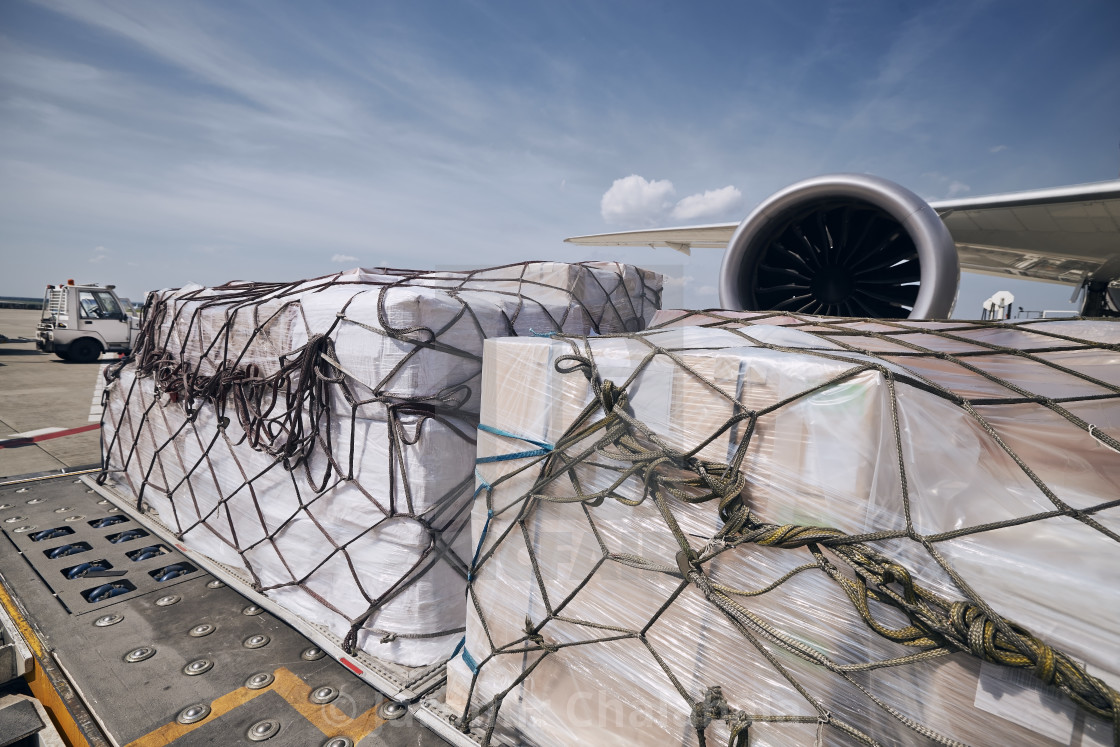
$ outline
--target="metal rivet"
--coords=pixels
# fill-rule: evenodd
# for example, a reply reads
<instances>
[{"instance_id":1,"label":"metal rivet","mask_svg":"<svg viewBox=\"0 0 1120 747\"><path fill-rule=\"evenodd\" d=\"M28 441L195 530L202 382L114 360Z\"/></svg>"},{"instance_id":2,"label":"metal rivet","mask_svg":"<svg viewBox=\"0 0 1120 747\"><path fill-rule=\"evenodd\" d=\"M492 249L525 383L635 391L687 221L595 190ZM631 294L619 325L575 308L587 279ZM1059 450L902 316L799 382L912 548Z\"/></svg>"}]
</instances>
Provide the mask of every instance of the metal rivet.
<instances>
[{"instance_id":1,"label":"metal rivet","mask_svg":"<svg viewBox=\"0 0 1120 747\"><path fill-rule=\"evenodd\" d=\"M301 659L308 661L314 661L322 658L325 656L325 652L321 649L316 647L312 647L305 650L301 653Z\"/></svg>"},{"instance_id":2,"label":"metal rivet","mask_svg":"<svg viewBox=\"0 0 1120 747\"><path fill-rule=\"evenodd\" d=\"M393 720L403 717L407 711L407 707L401 703L393 701L386 701L380 706L378 710L381 717L387 720Z\"/></svg>"},{"instance_id":3,"label":"metal rivet","mask_svg":"<svg viewBox=\"0 0 1120 747\"><path fill-rule=\"evenodd\" d=\"M116 507L112 507L107 510L107 513L111 514L120 512L120 509Z\"/></svg>"},{"instance_id":4,"label":"metal rivet","mask_svg":"<svg viewBox=\"0 0 1120 747\"><path fill-rule=\"evenodd\" d=\"M40 503L44 502L45 499L38 497L31 499L26 502L29 505L36 505Z\"/></svg>"},{"instance_id":5,"label":"metal rivet","mask_svg":"<svg viewBox=\"0 0 1120 747\"><path fill-rule=\"evenodd\" d=\"M246 679L244 686L248 689L253 690L262 689L272 684L275 678L273 674L266 672L263 672L252 675Z\"/></svg>"},{"instance_id":6,"label":"metal rivet","mask_svg":"<svg viewBox=\"0 0 1120 747\"><path fill-rule=\"evenodd\" d=\"M87 494L91 494L95 492L94 490L90 489L86 491Z\"/></svg>"},{"instance_id":7,"label":"metal rivet","mask_svg":"<svg viewBox=\"0 0 1120 747\"><path fill-rule=\"evenodd\" d=\"M84 515L71 515L73 516L66 517L63 521L70 522L75 522L84 519Z\"/></svg>"},{"instance_id":8,"label":"metal rivet","mask_svg":"<svg viewBox=\"0 0 1120 747\"><path fill-rule=\"evenodd\" d=\"M200 703L186 707L177 715L176 720L179 724L189 725L204 720L211 712L211 708L209 705Z\"/></svg>"},{"instance_id":9,"label":"metal rivet","mask_svg":"<svg viewBox=\"0 0 1120 747\"><path fill-rule=\"evenodd\" d=\"M111 613L99 617L94 621L93 625L97 627L106 627L114 625L124 620L123 615L116 613Z\"/></svg>"},{"instance_id":10,"label":"metal rivet","mask_svg":"<svg viewBox=\"0 0 1120 747\"><path fill-rule=\"evenodd\" d=\"M262 634L257 634L250 636L243 641L243 646L250 649L257 649L266 646L270 641L270 637Z\"/></svg>"},{"instance_id":11,"label":"metal rivet","mask_svg":"<svg viewBox=\"0 0 1120 747\"><path fill-rule=\"evenodd\" d=\"M82 482L81 479L77 479L73 481L73 484L79 484Z\"/></svg>"},{"instance_id":12,"label":"metal rivet","mask_svg":"<svg viewBox=\"0 0 1120 747\"><path fill-rule=\"evenodd\" d=\"M327 686L323 686L313 690L309 695L308 699L312 703L322 705L332 702L338 697L339 691L333 687Z\"/></svg>"},{"instance_id":13,"label":"metal rivet","mask_svg":"<svg viewBox=\"0 0 1120 747\"><path fill-rule=\"evenodd\" d=\"M21 521L26 521L28 517L20 516L14 516L3 520L6 523L15 523Z\"/></svg>"},{"instance_id":14,"label":"metal rivet","mask_svg":"<svg viewBox=\"0 0 1120 747\"><path fill-rule=\"evenodd\" d=\"M277 720L271 719L267 719L258 722L250 726L246 734L247 738L251 741L264 741L276 735L280 730L280 724Z\"/></svg>"},{"instance_id":15,"label":"metal rivet","mask_svg":"<svg viewBox=\"0 0 1120 747\"><path fill-rule=\"evenodd\" d=\"M17 493L25 493L29 492L29 488L21 488L14 491Z\"/></svg>"},{"instance_id":16,"label":"metal rivet","mask_svg":"<svg viewBox=\"0 0 1120 747\"><path fill-rule=\"evenodd\" d=\"M146 660L155 655L156 651L155 647L145 646L133 650L125 655L124 660L129 663L134 663Z\"/></svg>"},{"instance_id":17,"label":"metal rivet","mask_svg":"<svg viewBox=\"0 0 1120 747\"><path fill-rule=\"evenodd\" d=\"M106 505L110 502L106 499L102 499L97 502L98 505Z\"/></svg>"},{"instance_id":18,"label":"metal rivet","mask_svg":"<svg viewBox=\"0 0 1120 747\"><path fill-rule=\"evenodd\" d=\"M214 579L206 584L207 588L214 589L222 588L226 585L222 581L217 579Z\"/></svg>"},{"instance_id":19,"label":"metal rivet","mask_svg":"<svg viewBox=\"0 0 1120 747\"><path fill-rule=\"evenodd\" d=\"M0 510L5 510L13 507L13 504L10 504L6 503L4 504L0 504Z\"/></svg>"},{"instance_id":20,"label":"metal rivet","mask_svg":"<svg viewBox=\"0 0 1120 747\"><path fill-rule=\"evenodd\" d=\"M168 606L173 605L181 601L181 596L177 595L168 595L161 597L155 601L155 605L160 606Z\"/></svg>"},{"instance_id":21,"label":"metal rivet","mask_svg":"<svg viewBox=\"0 0 1120 747\"><path fill-rule=\"evenodd\" d=\"M35 525L24 525L14 528L12 531L16 533L23 533L35 530L38 527Z\"/></svg>"},{"instance_id":22,"label":"metal rivet","mask_svg":"<svg viewBox=\"0 0 1120 747\"><path fill-rule=\"evenodd\" d=\"M264 609L254 604L246 607L242 610L242 614L248 616L253 616L260 615Z\"/></svg>"},{"instance_id":23,"label":"metal rivet","mask_svg":"<svg viewBox=\"0 0 1120 747\"><path fill-rule=\"evenodd\" d=\"M199 659L189 663L183 668L182 672L189 676L199 675L209 671L213 668L213 661L208 659Z\"/></svg>"},{"instance_id":24,"label":"metal rivet","mask_svg":"<svg viewBox=\"0 0 1120 747\"><path fill-rule=\"evenodd\" d=\"M323 743L322 747L353 747L354 743L349 737L342 736L340 737L329 738L326 742Z\"/></svg>"},{"instance_id":25,"label":"metal rivet","mask_svg":"<svg viewBox=\"0 0 1120 747\"><path fill-rule=\"evenodd\" d=\"M214 625L208 623L204 623L195 626L189 630L189 635L192 637L203 637L209 635L217 629Z\"/></svg>"},{"instance_id":26,"label":"metal rivet","mask_svg":"<svg viewBox=\"0 0 1120 747\"><path fill-rule=\"evenodd\" d=\"M73 507L60 507L53 512L58 513L65 513L74 510Z\"/></svg>"}]
</instances>

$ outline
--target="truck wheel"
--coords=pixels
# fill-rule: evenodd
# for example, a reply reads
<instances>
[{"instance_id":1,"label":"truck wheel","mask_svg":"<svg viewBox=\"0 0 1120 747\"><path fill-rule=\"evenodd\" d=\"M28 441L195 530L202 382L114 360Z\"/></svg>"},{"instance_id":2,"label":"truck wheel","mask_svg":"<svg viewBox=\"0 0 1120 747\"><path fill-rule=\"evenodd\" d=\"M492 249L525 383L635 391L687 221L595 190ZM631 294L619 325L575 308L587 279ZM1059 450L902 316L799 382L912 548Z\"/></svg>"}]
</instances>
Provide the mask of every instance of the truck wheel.
<instances>
[{"instance_id":1,"label":"truck wheel","mask_svg":"<svg viewBox=\"0 0 1120 747\"><path fill-rule=\"evenodd\" d=\"M91 338L82 338L71 344L68 353L70 361L81 363L85 363L92 362L98 359L102 352L100 344L95 340Z\"/></svg>"},{"instance_id":2,"label":"truck wheel","mask_svg":"<svg viewBox=\"0 0 1120 747\"><path fill-rule=\"evenodd\" d=\"M55 351L54 354L59 358L66 361L70 360L70 351Z\"/></svg>"}]
</instances>

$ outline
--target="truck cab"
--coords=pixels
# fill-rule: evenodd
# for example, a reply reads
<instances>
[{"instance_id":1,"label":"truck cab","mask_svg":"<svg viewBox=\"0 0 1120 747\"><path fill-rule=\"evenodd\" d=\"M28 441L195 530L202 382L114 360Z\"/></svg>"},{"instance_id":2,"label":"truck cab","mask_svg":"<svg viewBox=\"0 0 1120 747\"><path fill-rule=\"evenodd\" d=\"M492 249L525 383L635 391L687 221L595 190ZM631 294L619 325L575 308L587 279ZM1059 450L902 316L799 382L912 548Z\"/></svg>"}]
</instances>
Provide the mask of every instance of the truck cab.
<instances>
[{"instance_id":1,"label":"truck cab","mask_svg":"<svg viewBox=\"0 0 1120 747\"><path fill-rule=\"evenodd\" d=\"M54 354L62 359L77 362L93 362L106 352L129 353L138 332L138 320L115 293L113 285L101 286L95 284L75 285L72 280L65 285L54 286L48 285L45 294L41 321L37 328L36 346L39 350Z\"/></svg>"}]
</instances>

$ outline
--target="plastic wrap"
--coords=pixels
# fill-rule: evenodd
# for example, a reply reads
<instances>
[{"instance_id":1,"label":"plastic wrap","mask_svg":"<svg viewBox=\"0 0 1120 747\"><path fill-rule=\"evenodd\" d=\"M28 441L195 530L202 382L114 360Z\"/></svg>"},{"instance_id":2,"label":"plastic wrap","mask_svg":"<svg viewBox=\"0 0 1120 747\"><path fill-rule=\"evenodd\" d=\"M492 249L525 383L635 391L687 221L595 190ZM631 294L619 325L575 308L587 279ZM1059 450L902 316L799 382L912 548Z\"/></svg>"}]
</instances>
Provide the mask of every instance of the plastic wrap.
<instances>
[{"instance_id":1,"label":"plastic wrap","mask_svg":"<svg viewBox=\"0 0 1120 747\"><path fill-rule=\"evenodd\" d=\"M231 283L213 290L196 286L158 293L150 299L134 360L110 371L104 442L106 475L180 537L187 546L246 574L255 587L295 614L332 630L347 646L405 666L428 666L448 658L463 635L465 577L472 547L468 529L483 340L492 335L625 332L642 327L656 308L661 278L637 268L609 263L531 263L474 272L354 271L294 284Z\"/></svg>"},{"instance_id":2,"label":"plastic wrap","mask_svg":"<svg viewBox=\"0 0 1120 747\"><path fill-rule=\"evenodd\" d=\"M571 334L629 332L643 329L660 302L660 276L629 265L604 262L577 263L535 262L467 272L421 272L363 268L294 284L231 283L211 290L195 286L158 293L162 304L151 331L153 349L173 351L176 362L187 363L199 375L210 376L229 366L257 369L265 377L279 371L281 356L302 349L312 338L329 333L334 343L338 370L345 373L351 397L334 399L337 414L350 417L352 403L358 416L384 420L386 403L403 400L455 407L477 413L483 339L492 337L543 334L560 330Z\"/></svg>"},{"instance_id":3,"label":"plastic wrap","mask_svg":"<svg viewBox=\"0 0 1120 747\"><path fill-rule=\"evenodd\" d=\"M709 744L727 744L734 730L756 744L861 743L1112 744L1113 723L1075 704L1058 680L1044 685L1034 670L994 663L967 651L967 637L893 640L870 627L849 595L860 574L844 554L853 543L907 571L915 586L949 603L983 605L1063 655L1104 690L1120 687L1120 454L1112 434L1120 433L1120 324L1088 321L1015 325L857 321L767 314L660 312L652 322L661 329L614 339L493 340L487 343L472 532L476 542L464 652L448 664L448 702L471 727L486 727L510 742L534 744L697 744L702 730ZM869 582L868 614L883 629L903 630L913 622L886 594L908 599L899 572ZM832 528L815 544L767 544L777 528ZM721 519L718 499L688 502L736 477L744 480ZM741 528L727 532L740 507L752 511ZM761 527L752 541L741 540L749 527Z\"/></svg>"}]
</instances>

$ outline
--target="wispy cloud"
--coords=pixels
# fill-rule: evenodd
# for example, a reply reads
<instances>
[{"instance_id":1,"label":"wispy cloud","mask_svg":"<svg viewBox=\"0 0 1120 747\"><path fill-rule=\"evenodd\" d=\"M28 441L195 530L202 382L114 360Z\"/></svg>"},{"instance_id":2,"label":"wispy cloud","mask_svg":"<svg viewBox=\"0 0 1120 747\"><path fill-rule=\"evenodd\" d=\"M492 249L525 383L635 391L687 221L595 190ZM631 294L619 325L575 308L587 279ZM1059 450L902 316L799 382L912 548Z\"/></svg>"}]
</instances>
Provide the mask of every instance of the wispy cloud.
<instances>
[{"instance_id":1,"label":"wispy cloud","mask_svg":"<svg viewBox=\"0 0 1120 747\"><path fill-rule=\"evenodd\" d=\"M684 275L675 277L670 275L666 275L663 280L663 287L667 288L676 287L683 287L687 286L695 281L694 277L690 275Z\"/></svg>"},{"instance_id":2,"label":"wispy cloud","mask_svg":"<svg viewBox=\"0 0 1120 747\"><path fill-rule=\"evenodd\" d=\"M930 201L942 199L950 199L962 196L972 191L971 186L959 179L937 172L927 172L922 175L922 180L927 184L932 185L930 191L925 198Z\"/></svg>"},{"instance_id":3,"label":"wispy cloud","mask_svg":"<svg viewBox=\"0 0 1120 747\"><path fill-rule=\"evenodd\" d=\"M357 257L350 255L337 253L332 256L330 261L333 263L338 263L347 264L359 261Z\"/></svg>"},{"instance_id":4,"label":"wispy cloud","mask_svg":"<svg viewBox=\"0 0 1120 747\"><path fill-rule=\"evenodd\" d=\"M305 132L326 135L344 134L352 123L352 100L329 83L296 74L280 76L277 69L245 52L241 45L226 43L220 32L226 18L206 6L185 7L172 4L143 6L64 0L46 5L51 9L137 45L149 54L191 74L200 82L217 87Z\"/></svg>"},{"instance_id":5,"label":"wispy cloud","mask_svg":"<svg viewBox=\"0 0 1120 747\"><path fill-rule=\"evenodd\" d=\"M947 197L951 198L959 196L969 192L971 188L966 184L958 180L952 180L949 184L947 190Z\"/></svg>"},{"instance_id":6,"label":"wispy cloud","mask_svg":"<svg viewBox=\"0 0 1120 747\"><path fill-rule=\"evenodd\" d=\"M559 243L563 236L593 231L602 219L622 228L739 218L753 202L800 178L833 171L875 172L937 198L1104 178L1101 149L1114 157L1118 102L1098 92L1115 89L1120 53L1103 32L1116 11L1103 0L1089 0L1088 8L1027 12L957 0L885 11L852 3L831 3L813 25L785 4L758 4L740 9L653 10L636 26L632 14L607 4L586 3L577 14L544 3L496 10L482 4L454 4L435 16L410 4L222 3L141 3L112 0L9 0L0 52L0 242L4 289L21 296L61 263L83 266L99 255L98 272L136 296L151 287L242 278L280 279L323 274L343 255L408 266L500 263L538 255L582 259L592 252ZM718 273L718 253L697 253L680 261L695 280L684 290L688 303L715 303L695 297ZM1061 106L1038 108L1036 90L1061 91ZM601 256L650 263L650 251L611 251ZM999 169L976 155L1000 152ZM1024 33L999 36L1010 20Z\"/></svg>"}]
</instances>

